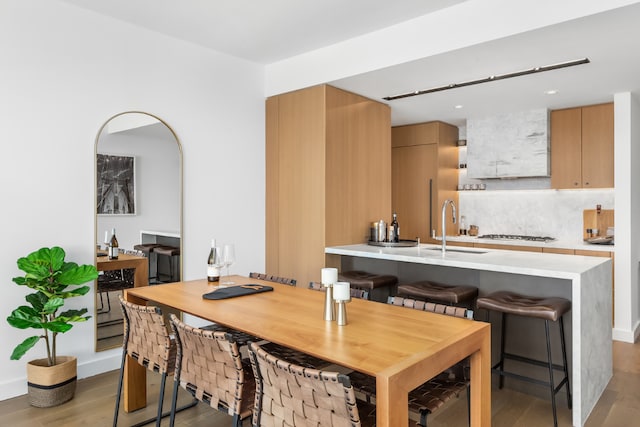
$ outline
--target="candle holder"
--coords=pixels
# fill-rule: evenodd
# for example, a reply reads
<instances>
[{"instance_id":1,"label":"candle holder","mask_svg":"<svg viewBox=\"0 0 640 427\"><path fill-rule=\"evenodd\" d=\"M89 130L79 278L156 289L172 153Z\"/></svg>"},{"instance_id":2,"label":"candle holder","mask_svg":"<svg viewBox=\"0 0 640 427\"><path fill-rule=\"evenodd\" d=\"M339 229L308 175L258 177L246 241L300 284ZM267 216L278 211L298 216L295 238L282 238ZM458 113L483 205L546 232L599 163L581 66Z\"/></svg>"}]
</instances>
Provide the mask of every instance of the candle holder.
<instances>
[{"instance_id":1,"label":"candle holder","mask_svg":"<svg viewBox=\"0 0 640 427\"><path fill-rule=\"evenodd\" d=\"M337 304L337 314L336 321L338 326L343 326L347 324L347 320L346 303L350 302L350 300L336 300Z\"/></svg>"},{"instance_id":2,"label":"candle holder","mask_svg":"<svg viewBox=\"0 0 640 427\"><path fill-rule=\"evenodd\" d=\"M333 321L336 317L335 310L335 306L333 298L333 284L324 285L326 289L325 290L324 318L324 320L329 321Z\"/></svg>"},{"instance_id":3,"label":"candle holder","mask_svg":"<svg viewBox=\"0 0 640 427\"><path fill-rule=\"evenodd\" d=\"M338 278L338 272L337 268L321 268L321 282L325 289L324 317L324 320L329 321L335 320L335 306L333 298L333 285L337 282Z\"/></svg>"},{"instance_id":4,"label":"candle holder","mask_svg":"<svg viewBox=\"0 0 640 427\"><path fill-rule=\"evenodd\" d=\"M334 285L334 298L337 304L337 316L336 321L339 326L343 326L347 324L346 303L351 300L350 289L350 284L347 282L336 282Z\"/></svg>"}]
</instances>

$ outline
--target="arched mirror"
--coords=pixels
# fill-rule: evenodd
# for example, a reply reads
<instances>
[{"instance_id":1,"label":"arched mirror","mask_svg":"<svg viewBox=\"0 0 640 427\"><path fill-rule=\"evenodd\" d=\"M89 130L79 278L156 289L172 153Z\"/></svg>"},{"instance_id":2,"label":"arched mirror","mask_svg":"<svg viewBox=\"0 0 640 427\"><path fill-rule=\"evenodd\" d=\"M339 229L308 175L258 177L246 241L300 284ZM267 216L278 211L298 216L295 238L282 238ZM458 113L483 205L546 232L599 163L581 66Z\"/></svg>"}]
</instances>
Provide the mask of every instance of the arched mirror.
<instances>
[{"instance_id":1,"label":"arched mirror","mask_svg":"<svg viewBox=\"0 0 640 427\"><path fill-rule=\"evenodd\" d=\"M117 297L127 287L182 280L182 148L177 136L168 124L156 116L145 112L130 111L118 114L108 119L99 130L95 142L95 211L96 264L100 273L96 288L96 352L122 346L123 320ZM119 249L118 260L110 260L106 254L106 246L115 228ZM162 249L155 253L151 246Z\"/></svg>"}]
</instances>

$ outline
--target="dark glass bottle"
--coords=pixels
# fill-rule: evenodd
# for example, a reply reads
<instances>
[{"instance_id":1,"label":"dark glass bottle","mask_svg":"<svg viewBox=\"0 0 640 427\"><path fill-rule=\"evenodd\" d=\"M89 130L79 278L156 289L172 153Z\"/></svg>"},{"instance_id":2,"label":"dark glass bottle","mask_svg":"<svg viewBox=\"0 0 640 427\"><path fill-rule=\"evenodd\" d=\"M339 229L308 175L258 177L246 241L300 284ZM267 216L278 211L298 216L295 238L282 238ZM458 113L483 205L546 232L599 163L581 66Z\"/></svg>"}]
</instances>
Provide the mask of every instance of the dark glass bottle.
<instances>
[{"instance_id":1,"label":"dark glass bottle","mask_svg":"<svg viewBox=\"0 0 640 427\"><path fill-rule=\"evenodd\" d=\"M118 258L119 246L118 241L116 235L116 231L114 227L112 230L112 235L108 245L108 258L111 260L117 260Z\"/></svg>"},{"instance_id":2,"label":"dark glass bottle","mask_svg":"<svg viewBox=\"0 0 640 427\"><path fill-rule=\"evenodd\" d=\"M397 213L393 212L393 219L391 225L393 232L393 241L395 242L399 242L400 238L400 228L397 219Z\"/></svg>"},{"instance_id":3,"label":"dark glass bottle","mask_svg":"<svg viewBox=\"0 0 640 427\"><path fill-rule=\"evenodd\" d=\"M220 276L220 271L221 263L219 250L216 246L215 238L211 240L211 248L209 253L207 269L207 278L208 282L219 282Z\"/></svg>"}]
</instances>

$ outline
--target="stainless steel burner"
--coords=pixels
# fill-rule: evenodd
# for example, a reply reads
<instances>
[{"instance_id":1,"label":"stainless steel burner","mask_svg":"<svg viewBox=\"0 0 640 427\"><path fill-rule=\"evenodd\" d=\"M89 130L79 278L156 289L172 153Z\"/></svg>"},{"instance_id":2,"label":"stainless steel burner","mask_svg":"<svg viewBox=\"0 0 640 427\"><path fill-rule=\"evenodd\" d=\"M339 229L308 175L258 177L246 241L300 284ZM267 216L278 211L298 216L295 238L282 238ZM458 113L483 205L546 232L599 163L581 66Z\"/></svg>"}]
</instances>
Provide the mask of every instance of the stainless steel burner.
<instances>
[{"instance_id":1,"label":"stainless steel burner","mask_svg":"<svg viewBox=\"0 0 640 427\"><path fill-rule=\"evenodd\" d=\"M498 234L488 234L484 235L478 236L478 238L490 239L495 240L522 240L527 241L546 242L555 241L556 239L551 237L545 236L536 236L520 235Z\"/></svg>"}]
</instances>

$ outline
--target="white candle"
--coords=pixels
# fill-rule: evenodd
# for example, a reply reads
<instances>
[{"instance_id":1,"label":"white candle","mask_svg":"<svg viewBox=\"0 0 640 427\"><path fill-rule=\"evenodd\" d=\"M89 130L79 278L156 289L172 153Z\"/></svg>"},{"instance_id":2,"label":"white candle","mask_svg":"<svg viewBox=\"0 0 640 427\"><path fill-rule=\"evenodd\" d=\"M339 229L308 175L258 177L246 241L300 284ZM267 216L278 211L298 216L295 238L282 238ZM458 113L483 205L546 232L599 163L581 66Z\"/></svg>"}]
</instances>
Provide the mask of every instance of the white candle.
<instances>
[{"instance_id":1,"label":"white candle","mask_svg":"<svg viewBox=\"0 0 640 427\"><path fill-rule=\"evenodd\" d=\"M350 300L350 282L336 282L333 287L334 288L333 292L333 296L335 300L344 301Z\"/></svg>"},{"instance_id":2,"label":"white candle","mask_svg":"<svg viewBox=\"0 0 640 427\"><path fill-rule=\"evenodd\" d=\"M337 282L338 278L338 272L337 268L322 268L321 273L321 283L326 286L331 285Z\"/></svg>"},{"instance_id":3,"label":"white candle","mask_svg":"<svg viewBox=\"0 0 640 427\"><path fill-rule=\"evenodd\" d=\"M108 232L109 231L105 230L105 234L104 243L107 244L108 244L109 240L108 236Z\"/></svg>"}]
</instances>

